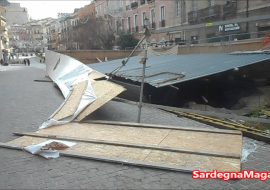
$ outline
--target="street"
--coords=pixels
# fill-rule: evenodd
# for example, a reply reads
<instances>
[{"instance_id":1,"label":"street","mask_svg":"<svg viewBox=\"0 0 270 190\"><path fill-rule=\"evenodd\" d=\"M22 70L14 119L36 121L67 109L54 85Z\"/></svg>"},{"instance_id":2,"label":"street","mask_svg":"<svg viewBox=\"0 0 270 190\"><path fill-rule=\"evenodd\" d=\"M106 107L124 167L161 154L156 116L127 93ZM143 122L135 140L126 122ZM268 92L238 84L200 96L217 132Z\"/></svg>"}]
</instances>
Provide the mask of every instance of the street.
<instances>
[{"instance_id":1,"label":"street","mask_svg":"<svg viewBox=\"0 0 270 190\"><path fill-rule=\"evenodd\" d=\"M139 167L82 159L61 156L53 160L47 160L39 156L30 154L26 152L12 149L0 148L0 189L270 189L270 181L262 181L255 179L231 180L226 182L222 180L210 179L205 180L199 179L192 179L192 173L175 172ZM23 64L11 64L8 66L0 66L0 124L0 142L8 142L19 137L11 134L14 132L35 132L42 123L60 106L64 99L60 91L50 82L35 82L34 79L45 79L45 63L39 63L39 59L33 56L29 59L31 63L30 67ZM115 121L136 122L138 109L136 106L120 102L110 101L85 119L89 119ZM159 124L188 127L201 128L215 128L210 126L182 117L156 109L143 107L141 123ZM242 164L242 170L270 171L270 145L244 137L244 142L254 142L257 146L256 150L247 157L247 162Z\"/></svg>"}]
</instances>

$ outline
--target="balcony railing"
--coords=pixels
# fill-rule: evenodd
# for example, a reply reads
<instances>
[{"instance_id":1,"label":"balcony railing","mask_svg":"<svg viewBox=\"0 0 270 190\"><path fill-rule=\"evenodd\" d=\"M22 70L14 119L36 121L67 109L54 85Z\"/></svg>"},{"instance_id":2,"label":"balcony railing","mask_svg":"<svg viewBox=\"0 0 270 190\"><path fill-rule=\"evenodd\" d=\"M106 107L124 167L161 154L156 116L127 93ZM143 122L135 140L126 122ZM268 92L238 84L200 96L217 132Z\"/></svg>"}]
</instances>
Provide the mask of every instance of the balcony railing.
<instances>
[{"instance_id":1,"label":"balcony railing","mask_svg":"<svg viewBox=\"0 0 270 190\"><path fill-rule=\"evenodd\" d=\"M229 2L229 3L223 6L223 13L228 13L233 12L237 10L237 3L233 2Z\"/></svg>"},{"instance_id":2,"label":"balcony railing","mask_svg":"<svg viewBox=\"0 0 270 190\"><path fill-rule=\"evenodd\" d=\"M198 18L198 12L196 11L192 11L188 13L188 22L192 22L197 20Z\"/></svg>"},{"instance_id":3,"label":"balcony railing","mask_svg":"<svg viewBox=\"0 0 270 190\"><path fill-rule=\"evenodd\" d=\"M213 5L215 6L208 7L204 9L199 10L198 13L198 19L204 19L210 17L219 16L221 12L221 6L219 5Z\"/></svg>"},{"instance_id":4,"label":"balcony railing","mask_svg":"<svg viewBox=\"0 0 270 190\"><path fill-rule=\"evenodd\" d=\"M141 5L144 5L145 4L145 0L141 0Z\"/></svg>"},{"instance_id":5,"label":"balcony railing","mask_svg":"<svg viewBox=\"0 0 270 190\"><path fill-rule=\"evenodd\" d=\"M130 10L130 5L127 5L126 7L126 11Z\"/></svg>"},{"instance_id":6,"label":"balcony railing","mask_svg":"<svg viewBox=\"0 0 270 190\"><path fill-rule=\"evenodd\" d=\"M165 27L165 20L163 20L159 22L159 27Z\"/></svg>"},{"instance_id":7,"label":"balcony railing","mask_svg":"<svg viewBox=\"0 0 270 190\"><path fill-rule=\"evenodd\" d=\"M147 0L148 4L155 2L155 0Z\"/></svg>"},{"instance_id":8,"label":"balcony railing","mask_svg":"<svg viewBox=\"0 0 270 190\"><path fill-rule=\"evenodd\" d=\"M137 2L134 2L131 4L131 8L134 9L138 7L138 3Z\"/></svg>"}]
</instances>

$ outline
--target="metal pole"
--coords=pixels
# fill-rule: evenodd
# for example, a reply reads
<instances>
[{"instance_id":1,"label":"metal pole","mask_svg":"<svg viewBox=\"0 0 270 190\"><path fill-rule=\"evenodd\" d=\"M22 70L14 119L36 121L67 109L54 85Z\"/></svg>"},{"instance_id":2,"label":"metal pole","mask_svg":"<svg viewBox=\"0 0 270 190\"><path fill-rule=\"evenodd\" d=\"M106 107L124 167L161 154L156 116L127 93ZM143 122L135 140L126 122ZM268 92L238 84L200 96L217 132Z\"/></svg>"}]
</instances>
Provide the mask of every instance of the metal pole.
<instances>
[{"instance_id":1,"label":"metal pole","mask_svg":"<svg viewBox=\"0 0 270 190\"><path fill-rule=\"evenodd\" d=\"M232 38L231 37L231 33L229 36L229 53L231 53L231 42Z\"/></svg>"},{"instance_id":2,"label":"metal pole","mask_svg":"<svg viewBox=\"0 0 270 190\"><path fill-rule=\"evenodd\" d=\"M137 123L140 123L141 115L142 104L143 92L144 85L145 73L146 63L147 55L148 41L149 37L147 33L146 35L146 40L145 51L143 65L142 78L141 85L140 94L140 98L138 108L139 108L138 112L138 116Z\"/></svg>"}]
</instances>

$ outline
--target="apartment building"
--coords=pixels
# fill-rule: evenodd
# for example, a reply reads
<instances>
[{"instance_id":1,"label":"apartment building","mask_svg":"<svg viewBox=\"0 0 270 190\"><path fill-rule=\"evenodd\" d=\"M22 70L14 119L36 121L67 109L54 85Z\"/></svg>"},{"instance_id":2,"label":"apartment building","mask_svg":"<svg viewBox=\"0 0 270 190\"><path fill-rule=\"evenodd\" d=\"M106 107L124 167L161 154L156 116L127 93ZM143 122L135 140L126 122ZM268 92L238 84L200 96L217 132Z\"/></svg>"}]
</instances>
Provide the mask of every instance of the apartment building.
<instances>
[{"instance_id":1,"label":"apartment building","mask_svg":"<svg viewBox=\"0 0 270 190\"><path fill-rule=\"evenodd\" d=\"M235 39L231 40L239 40L248 38L253 37L261 37L262 33L256 33L261 31L270 30L270 20L261 20L249 22L241 22L235 23L233 22L225 25L213 26L212 27L212 23L220 21L228 21L234 19L238 19L256 16L269 15L270 9L270 0L255 0L257 1L249 0L189 0L191 1L184 0L181 1L175 1L175 5L171 4L171 7L174 12L172 12L171 22L170 27L181 26L196 25L201 24L205 24L205 27L196 28L187 30L181 30L171 33L170 34L170 38L183 40L198 43L201 41L206 42L214 42L220 40L220 36L225 36L224 40L228 40L229 35L234 34ZM172 8L175 6L175 9Z\"/></svg>"},{"instance_id":2,"label":"apartment building","mask_svg":"<svg viewBox=\"0 0 270 190\"><path fill-rule=\"evenodd\" d=\"M79 20L81 23L85 23L86 22L88 17L93 18L97 17L96 16L95 6L95 2L93 1L88 5L86 5L78 11L78 16L80 20Z\"/></svg>"},{"instance_id":3,"label":"apartment building","mask_svg":"<svg viewBox=\"0 0 270 190\"><path fill-rule=\"evenodd\" d=\"M102 21L114 30L116 38L122 32L133 33L137 39L142 39L144 27L144 21L147 17L150 23L150 27L153 32L149 40L153 45L158 44L182 44L223 41L227 41L229 35L233 34L234 40L240 40L255 37L261 37L264 33L257 33L263 31L270 30L270 20L260 20L247 22L231 23L225 25L213 26L213 22L226 21L263 15L269 15L270 9L270 0L180 0L120 0L116 1L104 0L95 0L71 15L63 15L61 22L61 28L59 38L59 45L60 49L79 49L79 44L74 41L76 34L77 25L87 22L89 18L95 18L100 21ZM180 29L187 26L195 26L188 29ZM196 27L203 24L205 27ZM179 27L179 31L174 29Z\"/></svg>"},{"instance_id":4,"label":"apartment building","mask_svg":"<svg viewBox=\"0 0 270 190\"><path fill-rule=\"evenodd\" d=\"M1 33L0 40L1 38L0 43L0 59L6 60L7 58L7 54L10 50L9 49L9 43L8 32L8 28L6 26L6 9L4 7L0 6L0 14L1 12L0 21L0 35Z\"/></svg>"},{"instance_id":5,"label":"apartment building","mask_svg":"<svg viewBox=\"0 0 270 190\"><path fill-rule=\"evenodd\" d=\"M22 24L26 24L29 20L28 12L26 8L20 6L20 3L8 3L10 4L5 4L6 11L7 25L17 24L22 25Z\"/></svg>"},{"instance_id":6,"label":"apartment building","mask_svg":"<svg viewBox=\"0 0 270 190\"><path fill-rule=\"evenodd\" d=\"M212 26L213 22L264 15L269 15L270 9L270 0L195 0L176 0L172 1L162 0L121 0L117 1L99 0L95 0L95 4L96 16L106 18L107 15L114 17L114 22L113 24L117 31L125 30L127 32L134 33L135 37L139 39L143 36L142 32L144 28L144 19L146 18L150 20L150 27L158 32L151 35L150 41L154 43L173 41L177 43L184 43L188 41L194 43L199 43L202 38L205 42L211 38L216 38L220 36L227 36L231 34L238 34L238 40L245 39L255 35L259 38L261 34L255 33L261 31L270 30L270 20L262 20L247 22L232 23L220 26ZM196 26L192 29L188 29L170 32L170 28L194 25L198 25L199 24L205 24L205 27L196 28ZM167 32L161 33L157 31L165 28ZM250 33L248 35L243 33Z\"/></svg>"},{"instance_id":7,"label":"apartment building","mask_svg":"<svg viewBox=\"0 0 270 190\"><path fill-rule=\"evenodd\" d=\"M79 49L79 44L76 40L77 34L76 29L77 31L77 26L79 25L80 19L78 14L81 9L75 9L73 13L68 15L60 20L59 19L60 24L59 31L59 45L58 49L61 50L72 50Z\"/></svg>"}]
</instances>

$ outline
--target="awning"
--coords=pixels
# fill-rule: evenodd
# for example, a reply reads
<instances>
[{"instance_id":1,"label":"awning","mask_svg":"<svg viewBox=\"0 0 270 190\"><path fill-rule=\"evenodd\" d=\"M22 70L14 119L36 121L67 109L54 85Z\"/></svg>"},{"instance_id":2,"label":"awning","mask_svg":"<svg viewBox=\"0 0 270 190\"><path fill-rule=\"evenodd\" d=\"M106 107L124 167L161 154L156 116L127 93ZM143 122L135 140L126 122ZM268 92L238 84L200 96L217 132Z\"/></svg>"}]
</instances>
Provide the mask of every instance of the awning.
<instances>
[{"instance_id":1,"label":"awning","mask_svg":"<svg viewBox=\"0 0 270 190\"><path fill-rule=\"evenodd\" d=\"M270 54L266 52L266 53L257 52L251 53L246 52L242 54L238 52L237 54L197 54L187 55L165 56L152 56L148 57L146 65L146 75L145 82L157 88L179 83L203 77L241 67L253 64L264 61L270 59ZM115 74L115 76L121 77L135 81L141 82L142 70L142 64L139 63L142 57L132 57L124 67L120 71ZM119 67L124 59L123 59L93 64L89 64L88 66L104 74L107 74Z\"/></svg>"}]
</instances>

